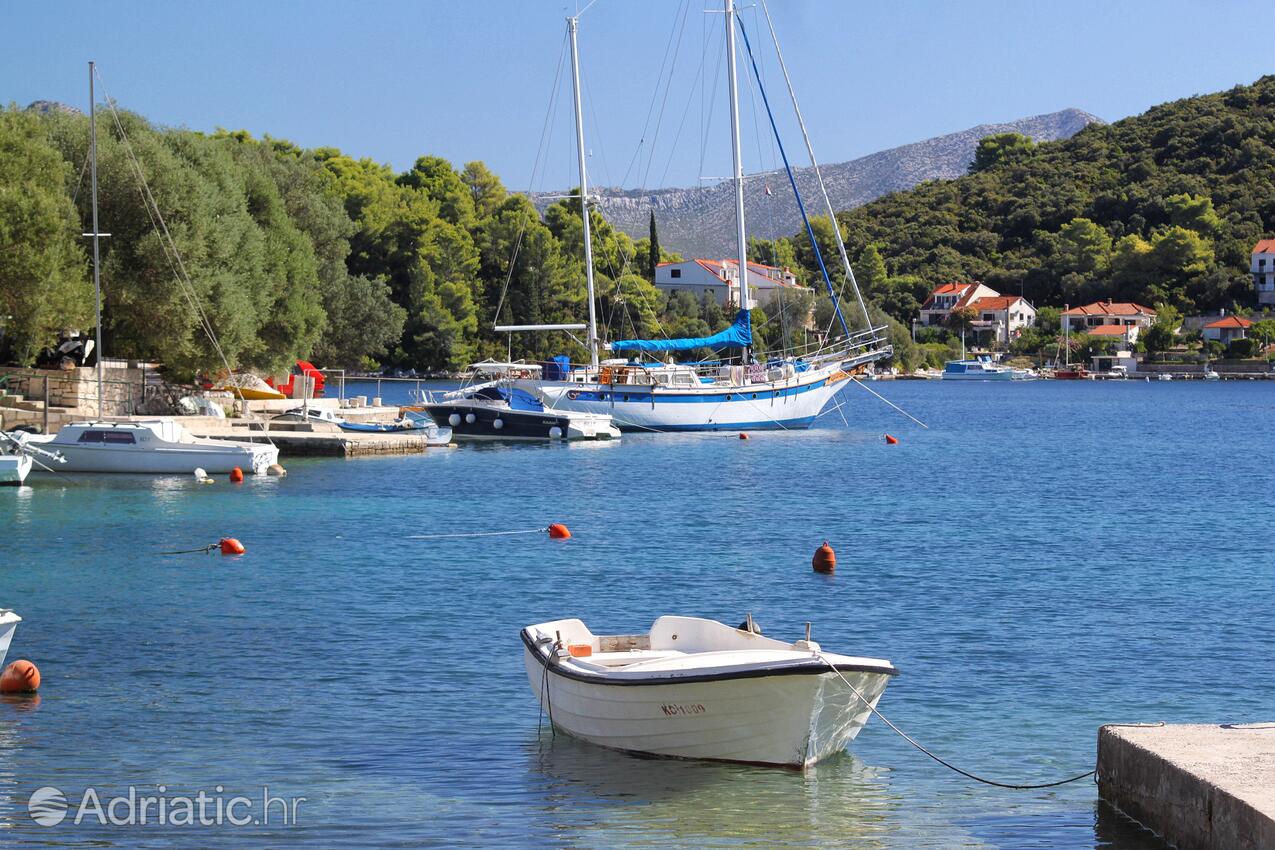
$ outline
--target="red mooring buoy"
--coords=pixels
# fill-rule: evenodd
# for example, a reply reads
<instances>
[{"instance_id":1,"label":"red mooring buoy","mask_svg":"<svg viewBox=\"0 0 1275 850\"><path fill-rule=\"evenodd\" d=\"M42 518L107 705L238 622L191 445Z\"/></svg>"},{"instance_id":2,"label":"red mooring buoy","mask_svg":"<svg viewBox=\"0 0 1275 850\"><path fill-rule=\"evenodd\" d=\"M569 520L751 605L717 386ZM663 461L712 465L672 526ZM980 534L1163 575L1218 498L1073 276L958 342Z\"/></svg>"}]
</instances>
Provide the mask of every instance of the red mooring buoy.
<instances>
[{"instance_id":1,"label":"red mooring buoy","mask_svg":"<svg viewBox=\"0 0 1275 850\"><path fill-rule=\"evenodd\" d=\"M229 478L230 482L235 483L242 483L244 480L244 474L241 468L236 466L230 471Z\"/></svg>"},{"instance_id":2,"label":"red mooring buoy","mask_svg":"<svg viewBox=\"0 0 1275 850\"><path fill-rule=\"evenodd\" d=\"M884 436L886 444L894 445L899 443L899 439L889 434L885 434Z\"/></svg>"},{"instance_id":3,"label":"red mooring buoy","mask_svg":"<svg viewBox=\"0 0 1275 850\"><path fill-rule=\"evenodd\" d=\"M551 539L568 539L572 536L570 530L563 524L559 523L555 523L548 526L548 534Z\"/></svg>"},{"instance_id":4,"label":"red mooring buoy","mask_svg":"<svg viewBox=\"0 0 1275 850\"><path fill-rule=\"evenodd\" d=\"M245 554L246 550L243 544L237 538L224 538L219 541L220 552L224 555L240 555Z\"/></svg>"},{"instance_id":5,"label":"red mooring buoy","mask_svg":"<svg viewBox=\"0 0 1275 850\"><path fill-rule=\"evenodd\" d=\"M41 678L38 668L30 661L22 659L14 661L8 665L0 676L0 693L9 694L34 693L40 688Z\"/></svg>"},{"instance_id":6,"label":"red mooring buoy","mask_svg":"<svg viewBox=\"0 0 1275 850\"><path fill-rule=\"evenodd\" d=\"M812 559L812 568L815 572L824 573L831 573L835 571L836 563L836 559L835 552L826 539L821 546L816 550Z\"/></svg>"},{"instance_id":7,"label":"red mooring buoy","mask_svg":"<svg viewBox=\"0 0 1275 850\"><path fill-rule=\"evenodd\" d=\"M749 438L748 434L744 433L740 433L739 435L739 439L742 440L748 440Z\"/></svg>"}]
</instances>

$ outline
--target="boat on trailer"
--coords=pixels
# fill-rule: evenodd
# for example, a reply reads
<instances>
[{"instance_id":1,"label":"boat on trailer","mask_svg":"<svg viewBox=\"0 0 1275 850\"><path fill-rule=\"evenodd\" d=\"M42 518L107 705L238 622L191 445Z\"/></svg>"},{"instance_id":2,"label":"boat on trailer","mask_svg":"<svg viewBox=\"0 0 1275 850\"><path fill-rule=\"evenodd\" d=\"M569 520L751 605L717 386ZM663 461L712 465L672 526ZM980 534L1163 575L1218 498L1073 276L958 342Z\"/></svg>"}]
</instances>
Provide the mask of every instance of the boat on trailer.
<instances>
[{"instance_id":1,"label":"boat on trailer","mask_svg":"<svg viewBox=\"0 0 1275 850\"><path fill-rule=\"evenodd\" d=\"M827 653L809 638L790 643L767 637L751 627L751 617L737 629L709 619L669 615L658 617L646 634L594 635L580 619L564 619L528 626L521 631L526 672L532 690L554 727L575 737L612 749L657 756L715 760L802 768L843 750L865 725L896 669L888 660Z\"/></svg>"}]
</instances>

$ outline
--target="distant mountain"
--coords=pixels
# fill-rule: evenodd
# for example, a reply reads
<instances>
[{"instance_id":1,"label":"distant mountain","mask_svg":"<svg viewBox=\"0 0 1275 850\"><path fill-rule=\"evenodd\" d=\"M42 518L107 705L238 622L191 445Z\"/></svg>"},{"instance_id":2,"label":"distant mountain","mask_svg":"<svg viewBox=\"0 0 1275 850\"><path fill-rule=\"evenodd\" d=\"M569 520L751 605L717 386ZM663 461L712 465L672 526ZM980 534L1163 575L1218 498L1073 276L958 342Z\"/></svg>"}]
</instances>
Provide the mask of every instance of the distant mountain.
<instances>
[{"instance_id":1,"label":"distant mountain","mask_svg":"<svg viewBox=\"0 0 1275 850\"><path fill-rule=\"evenodd\" d=\"M46 114L58 112L80 115L85 114L79 109L60 102L44 100L38 100L33 102L26 107L26 111L41 114Z\"/></svg>"},{"instance_id":2,"label":"distant mountain","mask_svg":"<svg viewBox=\"0 0 1275 850\"><path fill-rule=\"evenodd\" d=\"M979 139L996 133L1017 132L1041 141L1069 138L1087 126L1104 121L1077 108L999 124L988 124L871 154L851 161L821 165L820 169L834 207L838 211L861 205L892 192L913 188L926 180L955 178L967 173ZM726 181L702 188L660 189L643 192L602 187L593 188L600 212L613 225L638 238L647 235L650 211L655 210L661 247L687 256L720 257L732 255L734 221L731 183ZM767 238L792 235L802 228L799 212L783 171L750 178L746 184L745 209L749 234ZM824 212L812 168L796 169L798 186L812 216ZM564 192L533 194L535 205L543 211Z\"/></svg>"}]
</instances>

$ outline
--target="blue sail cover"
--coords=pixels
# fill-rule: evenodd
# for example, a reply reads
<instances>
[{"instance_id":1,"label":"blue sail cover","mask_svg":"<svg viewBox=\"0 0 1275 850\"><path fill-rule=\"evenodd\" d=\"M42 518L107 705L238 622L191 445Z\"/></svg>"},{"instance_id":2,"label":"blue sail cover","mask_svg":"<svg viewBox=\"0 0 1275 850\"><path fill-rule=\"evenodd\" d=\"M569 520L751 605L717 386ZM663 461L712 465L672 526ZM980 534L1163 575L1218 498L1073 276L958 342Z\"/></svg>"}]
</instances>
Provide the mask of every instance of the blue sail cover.
<instances>
[{"instance_id":1,"label":"blue sail cover","mask_svg":"<svg viewBox=\"0 0 1275 850\"><path fill-rule=\"evenodd\" d=\"M735 347L742 348L752 344L750 314L748 310L741 310L730 327L709 337L650 340L621 340L612 342L610 346L612 350L667 351L684 351L704 347L718 349Z\"/></svg>"}]
</instances>

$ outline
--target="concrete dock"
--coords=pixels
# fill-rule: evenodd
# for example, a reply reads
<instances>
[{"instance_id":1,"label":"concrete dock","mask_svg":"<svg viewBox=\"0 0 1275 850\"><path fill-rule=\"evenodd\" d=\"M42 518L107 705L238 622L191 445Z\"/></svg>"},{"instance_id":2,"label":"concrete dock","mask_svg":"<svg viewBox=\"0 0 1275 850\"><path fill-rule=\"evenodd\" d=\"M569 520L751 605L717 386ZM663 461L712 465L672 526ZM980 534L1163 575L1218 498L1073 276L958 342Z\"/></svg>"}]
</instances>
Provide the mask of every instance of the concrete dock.
<instances>
[{"instance_id":1,"label":"concrete dock","mask_svg":"<svg viewBox=\"0 0 1275 850\"><path fill-rule=\"evenodd\" d=\"M1097 777L1101 797L1181 850L1275 850L1275 722L1267 723L1213 725L1105 726L1099 731Z\"/></svg>"}]
</instances>

